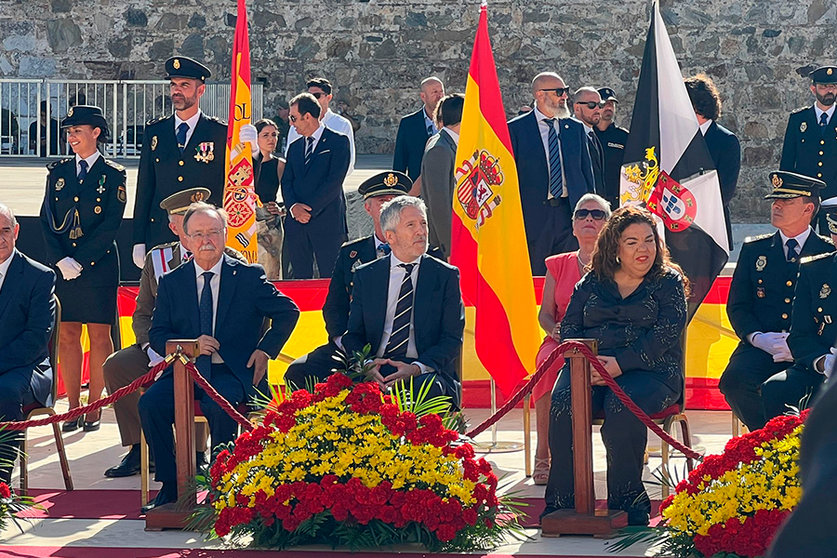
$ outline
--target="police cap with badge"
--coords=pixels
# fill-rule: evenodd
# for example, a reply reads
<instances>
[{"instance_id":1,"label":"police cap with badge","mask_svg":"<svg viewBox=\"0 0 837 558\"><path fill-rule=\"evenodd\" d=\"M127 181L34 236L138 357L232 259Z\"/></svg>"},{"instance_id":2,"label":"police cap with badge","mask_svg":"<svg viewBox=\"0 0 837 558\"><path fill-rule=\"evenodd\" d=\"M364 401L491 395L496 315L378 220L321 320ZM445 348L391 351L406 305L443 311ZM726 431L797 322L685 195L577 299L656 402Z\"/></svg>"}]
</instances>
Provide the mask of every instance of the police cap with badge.
<instances>
[{"instance_id":1,"label":"police cap with badge","mask_svg":"<svg viewBox=\"0 0 837 558\"><path fill-rule=\"evenodd\" d=\"M358 187L358 191L363 197L364 201L373 197L388 195L396 196L401 195L406 195L412 187L413 181L403 172L387 170L371 177L365 181Z\"/></svg>"},{"instance_id":2,"label":"police cap with badge","mask_svg":"<svg viewBox=\"0 0 837 558\"><path fill-rule=\"evenodd\" d=\"M160 202L160 208L164 210L171 215L184 215L192 203L207 201L211 195L211 191L207 188L201 187L196 187L177 192L167 197Z\"/></svg>"},{"instance_id":3,"label":"police cap with badge","mask_svg":"<svg viewBox=\"0 0 837 558\"><path fill-rule=\"evenodd\" d=\"M837 83L837 66L822 66L812 71L809 76L814 84L833 84Z\"/></svg>"},{"instance_id":4,"label":"police cap with badge","mask_svg":"<svg viewBox=\"0 0 837 558\"><path fill-rule=\"evenodd\" d=\"M821 211L824 212L829 231L831 235L837 235L837 197L832 197L822 202Z\"/></svg>"},{"instance_id":5,"label":"police cap with badge","mask_svg":"<svg viewBox=\"0 0 837 558\"><path fill-rule=\"evenodd\" d=\"M165 63L166 79L177 78L187 78L199 80L204 83L211 75L211 71L204 65L190 58L182 56L175 56L168 59Z\"/></svg>"},{"instance_id":6,"label":"police cap with badge","mask_svg":"<svg viewBox=\"0 0 837 558\"><path fill-rule=\"evenodd\" d=\"M601 98L602 102L612 101L616 103L619 102L615 94L614 90L608 87L602 87L597 90Z\"/></svg>"},{"instance_id":7,"label":"police cap with badge","mask_svg":"<svg viewBox=\"0 0 837 558\"><path fill-rule=\"evenodd\" d=\"M820 190L826 186L823 181L815 178L795 173L784 171L775 171L768 174L774 190L763 197L766 199L790 199L803 196L808 197L819 197Z\"/></svg>"},{"instance_id":8,"label":"police cap with badge","mask_svg":"<svg viewBox=\"0 0 837 558\"><path fill-rule=\"evenodd\" d=\"M93 127L97 127L101 129L101 133L98 140L103 141L109 134L109 130L107 122L100 107L89 105L77 105L73 107L70 107L67 114L61 122L61 127L65 128L82 125L89 125Z\"/></svg>"}]
</instances>

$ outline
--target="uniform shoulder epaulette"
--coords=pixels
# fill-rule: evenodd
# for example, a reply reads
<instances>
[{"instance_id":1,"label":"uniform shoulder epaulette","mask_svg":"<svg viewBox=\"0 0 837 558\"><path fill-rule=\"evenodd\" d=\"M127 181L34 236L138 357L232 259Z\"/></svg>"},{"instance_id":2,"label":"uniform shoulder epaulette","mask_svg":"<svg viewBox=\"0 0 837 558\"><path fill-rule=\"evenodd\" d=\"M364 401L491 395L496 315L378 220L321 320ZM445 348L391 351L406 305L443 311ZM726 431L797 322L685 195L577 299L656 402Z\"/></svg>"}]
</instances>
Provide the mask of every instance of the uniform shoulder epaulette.
<instances>
[{"instance_id":1,"label":"uniform shoulder epaulette","mask_svg":"<svg viewBox=\"0 0 837 558\"><path fill-rule=\"evenodd\" d=\"M156 245L152 248L151 252L164 250L168 248L172 248L173 249L178 243L179 245L179 241L171 241L173 242L169 242L161 244Z\"/></svg>"},{"instance_id":2,"label":"uniform shoulder epaulette","mask_svg":"<svg viewBox=\"0 0 837 558\"><path fill-rule=\"evenodd\" d=\"M767 233L762 235L750 236L745 238L744 242L747 243L753 242L766 239L772 237L774 233Z\"/></svg>"},{"instance_id":3,"label":"uniform shoulder epaulette","mask_svg":"<svg viewBox=\"0 0 837 558\"><path fill-rule=\"evenodd\" d=\"M116 170L121 172L125 171L126 167L114 161L109 159L105 159L105 163Z\"/></svg>"},{"instance_id":4,"label":"uniform shoulder epaulette","mask_svg":"<svg viewBox=\"0 0 837 558\"><path fill-rule=\"evenodd\" d=\"M207 120L220 124L224 126L227 126L227 122L218 117L204 114L203 115Z\"/></svg>"},{"instance_id":5,"label":"uniform shoulder epaulette","mask_svg":"<svg viewBox=\"0 0 837 558\"><path fill-rule=\"evenodd\" d=\"M340 248L345 248L352 247L356 245L359 245L367 241L372 235L368 235L360 238L348 241L342 244Z\"/></svg>"},{"instance_id":6,"label":"uniform shoulder epaulette","mask_svg":"<svg viewBox=\"0 0 837 558\"><path fill-rule=\"evenodd\" d=\"M799 108L791 112L791 115L796 115L806 111L810 109L812 105L808 105Z\"/></svg>"},{"instance_id":7,"label":"uniform shoulder epaulette","mask_svg":"<svg viewBox=\"0 0 837 558\"><path fill-rule=\"evenodd\" d=\"M159 123L168 118L168 116L162 116L160 117L154 118L147 121L146 124L147 127L155 125Z\"/></svg>"},{"instance_id":8,"label":"uniform shoulder epaulette","mask_svg":"<svg viewBox=\"0 0 837 558\"><path fill-rule=\"evenodd\" d=\"M805 264L819 260L833 257L836 254L833 252L827 252L827 253L809 256L801 257L800 264Z\"/></svg>"},{"instance_id":9,"label":"uniform shoulder epaulette","mask_svg":"<svg viewBox=\"0 0 837 558\"><path fill-rule=\"evenodd\" d=\"M73 160L73 158L64 158L57 161L52 162L47 165L47 169L51 171L59 166L67 163Z\"/></svg>"}]
</instances>

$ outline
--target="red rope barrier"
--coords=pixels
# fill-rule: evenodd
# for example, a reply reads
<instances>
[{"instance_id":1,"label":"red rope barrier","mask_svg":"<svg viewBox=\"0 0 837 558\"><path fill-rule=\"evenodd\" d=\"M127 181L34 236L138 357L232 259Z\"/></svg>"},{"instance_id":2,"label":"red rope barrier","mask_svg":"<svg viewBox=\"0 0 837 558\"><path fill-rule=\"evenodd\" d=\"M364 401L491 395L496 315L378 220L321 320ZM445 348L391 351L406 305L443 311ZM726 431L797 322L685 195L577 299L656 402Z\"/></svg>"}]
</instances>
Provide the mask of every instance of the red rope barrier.
<instances>
[{"instance_id":1,"label":"red rope barrier","mask_svg":"<svg viewBox=\"0 0 837 558\"><path fill-rule=\"evenodd\" d=\"M199 387L204 390L211 399L217 404L246 431L250 431L255 427L242 415L224 398L209 383L201 374L193 362L186 360L185 367Z\"/></svg>"},{"instance_id":2,"label":"red rope barrier","mask_svg":"<svg viewBox=\"0 0 837 558\"><path fill-rule=\"evenodd\" d=\"M703 462L704 457L665 432L645 413L636 405L609 374L587 345L576 341L564 341L554 349L528 382L516 392L514 396L490 418L470 431L465 435L472 438L493 425L513 408L530 392L546 372L557 367L555 361L568 350L577 349L591 364L601 376L620 401L647 427L669 445L683 453L686 457Z\"/></svg>"}]
</instances>

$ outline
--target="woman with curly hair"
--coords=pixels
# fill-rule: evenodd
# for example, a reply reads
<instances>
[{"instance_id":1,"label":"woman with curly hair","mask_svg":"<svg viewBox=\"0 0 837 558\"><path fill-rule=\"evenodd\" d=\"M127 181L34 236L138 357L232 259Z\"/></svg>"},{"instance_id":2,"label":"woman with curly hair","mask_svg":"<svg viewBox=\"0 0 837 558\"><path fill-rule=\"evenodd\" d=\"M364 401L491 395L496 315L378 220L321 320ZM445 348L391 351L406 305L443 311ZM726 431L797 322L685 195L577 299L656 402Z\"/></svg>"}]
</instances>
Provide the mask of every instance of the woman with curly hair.
<instances>
[{"instance_id":1,"label":"woman with curly hair","mask_svg":"<svg viewBox=\"0 0 837 558\"><path fill-rule=\"evenodd\" d=\"M686 323L688 282L677 265L671 262L657 231L653 217L646 209L623 207L615 211L600 233L592 256L591 269L576 286L561 324L561 339L594 338L598 340L599 360L628 396L649 415L659 412L678 401L683 388L683 373L681 337ZM594 414L605 416L601 432L607 455L608 508L627 511L630 525L648 525L651 503L642 482L643 457L647 439L647 428L616 397L594 369L591 378ZM572 425L569 369L566 364L559 374L552 393L549 436L552 461L546 492L546 514L561 508L572 508L574 504Z\"/></svg>"}]
</instances>

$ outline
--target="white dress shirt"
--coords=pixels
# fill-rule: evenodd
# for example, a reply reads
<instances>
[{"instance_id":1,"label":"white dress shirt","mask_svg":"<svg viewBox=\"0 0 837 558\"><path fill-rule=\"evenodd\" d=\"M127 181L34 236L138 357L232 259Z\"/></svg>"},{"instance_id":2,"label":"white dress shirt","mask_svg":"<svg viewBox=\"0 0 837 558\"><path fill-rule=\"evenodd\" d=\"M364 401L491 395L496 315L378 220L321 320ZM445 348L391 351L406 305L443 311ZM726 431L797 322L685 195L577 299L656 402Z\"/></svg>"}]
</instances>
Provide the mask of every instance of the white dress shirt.
<instances>
[{"instance_id":1,"label":"white dress shirt","mask_svg":"<svg viewBox=\"0 0 837 558\"><path fill-rule=\"evenodd\" d=\"M810 226L798 235L794 237L788 237L783 234L780 229L779 233L782 241L783 251L787 260L788 251L787 242L790 238L794 238L798 244L798 250L800 254L802 251L806 241L813 229Z\"/></svg>"},{"instance_id":2,"label":"white dress shirt","mask_svg":"<svg viewBox=\"0 0 837 558\"><path fill-rule=\"evenodd\" d=\"M704 137L712 123L714 122L712 119L708 119L703 123L698 125L703 136L704 134Z\"/></svg>"},{"instance_id":3,"label":"white dress shirt","mask_svg":"<svg viewBox=\"0 0 837 558\"><path fill-rule=\"evenodd\" d=\"M220 288L221 273L224 261L223 254L221 258L211 269L205 270L196 261L195 264L197 295L197 299L199 304L205 278L202 277L203 272L210 271L214 273L210 281L212 293L212 335L214 338L216 329L217 311ZM219 364L224 362L218 353L216 352L211 355L213 364Z\"/></svg>"},{"instance_id":4,"label":"white dress shirt","mask_svg":"<svg viewBox=\"0 0 837 558\"><path fill-rule=\"evenodd\" d=\"M188 145L191 137L197 124L201 114L202 114L199 108L195 115L186 120L182 120L175 111L174 118L174 124L175 136L177 131L177 130L181 123L185 122L189 127L186 133L186 140L184 145Z\"/></svg>"},{"instance_id":5,"label":"white dress shirt","mask_svg":"<svg viewBox=\"0 0 837 558\"><path fill-rule=\"evenodd\" d=\"M445 131L451 138L457 146L458 148L458 144L460 135L449 127L446 126L443 128Z\"/></svg>"},{"instance_id":6,"label":"white dress shirt","mask_svg":"<svg viewBox=\"0 0 837 558\"><path fill-rule=\"evenodd\" d=\"M10 256L4 262L0 263L0 290L2 290L3 285L12 261L15 256L15 252L13 251Z\"/></svg>"},{"instance_id":7,"label":"white dress shirt","mask_svg":"<svg viewBox=\"0 0 837 558\"><path fill-rule=\"evenodd\" d=\"M350 121L342 116L335 113L329 109L321 120L322 125L331 130L348 136L350 147L350 161L348 170L346 176L348 177L353 171L356 157L355 152L355 143L353 129ZM301 137L294 126L290 126L287 139L285 154L286 158L290 145L297 139Z\"/></svg>"},{"instance_id":8,"label":"white dress shirt","mask_svg":"<svg viewBox=\"0 0 837 558\"><path fill-rule=\"evenodd\" d=\"M548 137L550 124L543 120L550 118L539 111L536 105L533 109L544 148L544 153L547 164L547 171L550 172L549 163L549 152ZM568 192L566 184L563 161L563 155L560 148L560 119L556 116L552 125L558 137L559 143L559 155L561 162L562 184L562 193L561 197L568 197ZM548 191L548 198L553 198L552 194Z\"/></svg>"},{"instance_id":9,"label":"white dress shirt","mask_svg":"<svg viewBox=\"0 0 837 558\"><path fill-rule=\"evenodd\" d=\"M824 111L815 104L814 103L814 107L816 115L818 125L822 114L824 113L828 115L827 125L831 123L831 119L834 113L836 105L831 105L828 110Z\"/></svg>"},{"instance_id":10,"label":"white dress shirt","mask_svg":"<svg viewBox=\"0 0 837 558\"><path fill-rule=\"evenodd\" d=\"M76 171L77 177L81 169L80 162L83 160L87 162L87 169L88 173L100 156L99 150L95 150L93 154L88 157L83 159L77 154L75 155Z\"/></svg>"}]
</instances>

